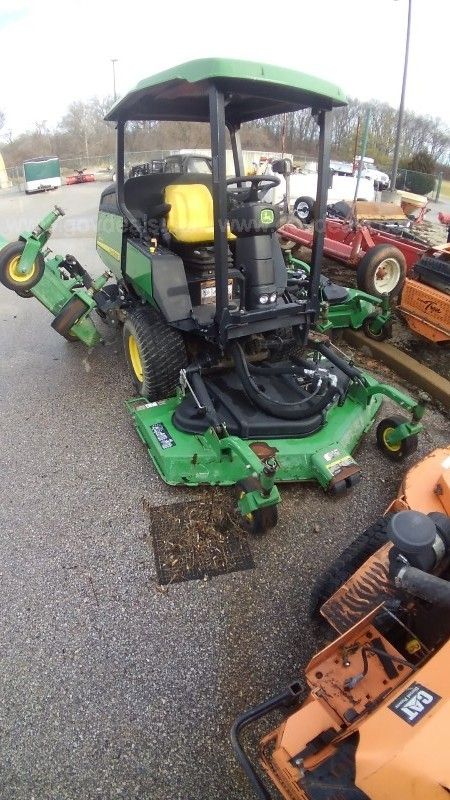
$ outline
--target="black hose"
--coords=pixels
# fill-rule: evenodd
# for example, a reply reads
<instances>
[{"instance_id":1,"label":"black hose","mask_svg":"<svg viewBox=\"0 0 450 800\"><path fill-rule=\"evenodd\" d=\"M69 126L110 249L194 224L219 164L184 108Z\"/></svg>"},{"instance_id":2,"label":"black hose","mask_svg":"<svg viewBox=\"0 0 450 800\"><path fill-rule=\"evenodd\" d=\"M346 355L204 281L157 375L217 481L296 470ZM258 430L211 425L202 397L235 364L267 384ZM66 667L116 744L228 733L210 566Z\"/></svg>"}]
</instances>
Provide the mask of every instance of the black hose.
<instances>
[{"instance_id":1,"label":"black hose","mask_svg":"<svg viewBox=\"0 0 450 800\"><path fill-rule=\"evenodd\" d=\"M323 356L333 364L348 377L354 380L364 381L364 377L359 369L350 365L348 361L338 356L333 349L322 343L317 343L316 348Z\"/></svg>"},{"instance_id":2,"label":"black hose","mask_svg":"<svg viewBox=\"0 0 450 800\"><path fill-rule=\"evenodd\" d=\"M243 729L260 718L280 708L288 707L298 701L300 694L300 684L294 683L288 686L286 690L261 704L240 715L234 723L230 732L232 746L236 757L248 779L257 797L261 800L271 800L271 795L255 771L242 746L240 740L240 735Z\"/></svg>"},{"instance_id":3,"label":"black hose","mask_svg":"<svg viewBox=\"0 0 450 800\"><path fill-rule=\"evenodd\" d=\"M425 572L415 567L402 564L394 579L396 586L417 597L429 602L450 610L450 583L439 577Z\"/></svg>"},{"instance_id":4,"label":"black hose","mask_svg":"<svg viewBox=\"0 0 450 800\"><path fill-rule=\"evenodd\" d=\"M331 385L329 381L324 378L317 378L316 388L303 399L292 403L285 403L270 398L259 390L249 371L241 346L237 343L232 343L231 352L239 378L247 395L256 406L273 416L283 419L297 420L307 418L324 410L334 398L337 392L336 387Z\"/></svg>"}]
</instances>

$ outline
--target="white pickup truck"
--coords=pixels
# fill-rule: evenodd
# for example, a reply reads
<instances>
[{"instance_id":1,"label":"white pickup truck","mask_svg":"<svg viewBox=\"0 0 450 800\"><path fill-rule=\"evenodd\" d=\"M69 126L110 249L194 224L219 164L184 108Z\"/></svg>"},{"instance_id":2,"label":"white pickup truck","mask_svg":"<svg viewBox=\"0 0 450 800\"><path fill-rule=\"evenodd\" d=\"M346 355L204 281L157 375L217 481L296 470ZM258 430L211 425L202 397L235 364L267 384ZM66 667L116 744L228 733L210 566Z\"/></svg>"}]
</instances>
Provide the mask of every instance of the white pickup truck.
<instances>
[{"instance_id":1,"label":"white pickup truck","mask_svg":"<svg viewBox=\"0 0 450 800\"><path fill-rule=\"evenodd\" d=\"M317 187L317 172L304 171L292 173L289 177L290 190L289 195L289 207L301 222L308 223L313 219L313 208L315 200ZM353 201L357 182L357 178L352 176L333 174L331 187L328 192L328 205L342 200ZM286 193L286 180L283 175L277 174L280 179L280 184L267 192L264 199L275 204L282 203ZM374 180L367 176L360 180L357 199L369 201L375 200ZM264 174L270 175L274 174L269 163L264 170Z\"/></svg>"}]
</instances>

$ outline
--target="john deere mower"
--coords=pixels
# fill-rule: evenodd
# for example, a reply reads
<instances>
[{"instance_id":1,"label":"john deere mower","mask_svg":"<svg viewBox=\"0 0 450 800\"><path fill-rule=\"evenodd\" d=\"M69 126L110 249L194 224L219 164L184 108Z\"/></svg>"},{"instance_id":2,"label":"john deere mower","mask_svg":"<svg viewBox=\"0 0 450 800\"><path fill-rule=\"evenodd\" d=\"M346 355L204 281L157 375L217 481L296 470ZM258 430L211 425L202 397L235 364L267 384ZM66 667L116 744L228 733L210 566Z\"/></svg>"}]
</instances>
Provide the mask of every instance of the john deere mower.
<instances>
[{"instance_id":1,"label":"john deere mower","mask_svg":"<svg viewBox=\"0 0 450 800\"><path fill-rule=\"evenodd\" d=\"M117 181L101 193L96 248L108 271L94 282L73 256L46 258L41 252L58 209L34 230L0 251L0 279L20 294L33 294L56 315L52 326L65 337L91 344L99 337L88 314L96 307L103 318L123 322L124 349L137 395L127 403L139 435L161 477L171 485L237 485L239 508L246 523L256 533L275 525L279 482L317 480L323 488L337 493L355 484L361 472L350 454L373 422L384 394L411 414L411 419L394 415L378 424L377 439L383 452L399 460L415 449L424 407L404 394L361 371L331 345L326 335L315 330L320 308L319 287L327 193L332 111L346 102L340 88L304 74L264 64L231 60L205 59L183 64L144 80L115 104L105 119L117 124ZM319 167L314 241L307 292L292 294L278 238L278 209L261 198L279 180L278 176L245 176L240 139L241 123L310 107L319 131ZM210 127L213 174L152 173L124 180L125 134L127 123L156 120L207 122ZM226 177L226 132L231 143L235 174ZM104 285L111 274L115 282Z\"/></svg>"},{"instance_id":2,"label":"john deere mower","mask_svg":"<svg viewBox=\"0 0 450 800\"><path fill-rule=\"evenodd\" d=\"M442 800L450 793L450 761L448 755L448 734L450 723L450 448L436 450L407 473L398 495L383 518L350 545L316 587L314 602L322 599L321 613L337 632L339 637L312 658L305 671L307 689L297 680L277 696L241 715L232 728L232 741L235 752L259 800L274 800L280 796L287 800ZM282 712L282 721L259 741L259 756L263 773L259 775L241 744L242 729L275 711ZM276 790L269 790L261 775L265 773Z\"/></svg>"}]
</instances>

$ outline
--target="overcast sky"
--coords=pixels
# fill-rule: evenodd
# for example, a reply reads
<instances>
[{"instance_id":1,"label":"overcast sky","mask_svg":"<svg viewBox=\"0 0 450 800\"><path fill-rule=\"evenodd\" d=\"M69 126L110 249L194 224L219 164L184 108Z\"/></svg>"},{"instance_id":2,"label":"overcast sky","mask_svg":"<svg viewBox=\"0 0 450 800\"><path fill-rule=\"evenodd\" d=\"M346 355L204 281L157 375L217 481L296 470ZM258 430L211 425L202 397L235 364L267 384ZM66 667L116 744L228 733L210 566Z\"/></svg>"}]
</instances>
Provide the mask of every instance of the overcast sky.
<instances>
[{"instance_id":1,"label":"overcast sky","mask_svg":"<svg viewBox=\"0 0 450 800\"><path fill-rule=\"evenodd\" d=\"M211 56L244 58L269 62L312 73L340 84L347 94L367 100L374 98L399 106L408 0L286 0L278 3L265 0L173 0L169 3L137 0L127 3L99 0L0 0L0 107L7 115L6 129L15 134L44 119L53 128L72 100L112 94L112 58L119 58L116 66L118 94L123 94L139 80L160 70L189 59ZM449 92L450 0L413 0L413 17L406 105L412 110L440 117L450 124Z\"/></svg>"}]
</instances>

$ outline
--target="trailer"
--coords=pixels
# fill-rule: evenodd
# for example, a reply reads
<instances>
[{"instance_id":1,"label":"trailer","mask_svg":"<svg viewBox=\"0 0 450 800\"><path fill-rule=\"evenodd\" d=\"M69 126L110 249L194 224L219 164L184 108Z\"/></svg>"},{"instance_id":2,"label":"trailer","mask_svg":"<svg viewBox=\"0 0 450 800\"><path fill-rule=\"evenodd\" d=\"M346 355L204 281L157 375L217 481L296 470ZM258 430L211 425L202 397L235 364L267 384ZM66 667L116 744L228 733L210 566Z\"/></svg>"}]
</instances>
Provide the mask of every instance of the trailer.
<instances>
[{"instance_id":1,"label":"trailer","mask_svg":"<svg viewBox=\"0 0 450 800\"><path fill-rule=\"evenodd\" d=\"M378 297L386 294L393 296L400 292L405 280L406 275L430 248L425 244L406 237L406 232L399 229L396 233L390 233L387 229L378 228L358 216L342 220L334 217L327 217L325 225L324 254L349 266L357 268L357 284L361 290ZM301 228L291 224L285 224L278 231L279 236L283 239L311 249L313 241L313 230L309 228ZM357 206L383 206L388 204L361 204Z\"/></svg>"},{"instance_id":2,"label":"trailer","mask_svg":"<svg viewBox=\"0 0 450 800\"><path fill-rule=\"evenodd\" d=\"M23 173L25 184L25 192L28 194L57 188L61 186L61 175L59 158L55 157L42 157L26 160L23 164Z\"/></svg>"}]
</instances>

